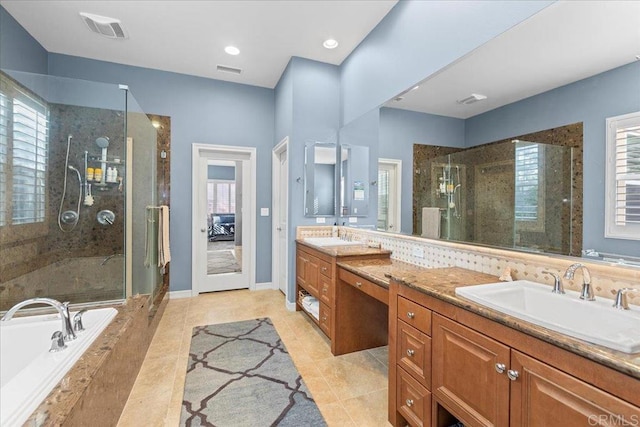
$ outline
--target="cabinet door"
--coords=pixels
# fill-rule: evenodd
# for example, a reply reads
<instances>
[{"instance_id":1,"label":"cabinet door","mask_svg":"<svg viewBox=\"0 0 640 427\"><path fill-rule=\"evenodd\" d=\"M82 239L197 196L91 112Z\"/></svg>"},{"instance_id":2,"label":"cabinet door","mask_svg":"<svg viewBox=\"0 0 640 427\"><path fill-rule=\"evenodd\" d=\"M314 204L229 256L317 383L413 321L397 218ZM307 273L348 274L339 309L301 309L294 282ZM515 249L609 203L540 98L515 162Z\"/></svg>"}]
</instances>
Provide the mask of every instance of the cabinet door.
<instances>
[{"instance_id":1,"label":"cabinet door","mask_svg":"<svg viewBox=\"0 0 640 427\"><path fill-rule=\"evenodd\" d=\"M310 293L317 298L319 296L318 281L318 274L319 272L318 261L314 256L309 256L305 265L305 286Z\"/></svg>"},{"instance_id":2,"label":"cabinet door","mask_svg":"<svg viewBox=\"0 0 640 427\"><path fill-rule=\"evenodd\" d=\"M507 426L509 421L509 380L506 374L510 356L510 349L502 344L444 317L434 314L433 319L432 348L433 354L432 393L437 400L465 424L487 426ZM498 374L496 364L504 365L506 371Z\"/></svg>"},{"instance_id":3,"label":"cabinet door","mask_svg":"<svg viewBox=\"0 0 640 427\"><path fill-rule=\"evenodd\" d=\"M568 427L606 425L640 425L640 408L629 404L605 392L517 351L512 349L511 370L517 372L518 378L511 383L511 426L541 427L554 425Z\"/></svg>"},{"instance_id":4,"label":"cabinet door","mask_svg":"<svg viewBox=\"0 0 640 427\"><path fill-rule=\"evenodd\" d=\"M305 277L305 271L306 267L307 259L304 255L304 253L298 250L296 256L296 278L298 283L303 286L306 284Z\"/></svg>"}]
</instances>

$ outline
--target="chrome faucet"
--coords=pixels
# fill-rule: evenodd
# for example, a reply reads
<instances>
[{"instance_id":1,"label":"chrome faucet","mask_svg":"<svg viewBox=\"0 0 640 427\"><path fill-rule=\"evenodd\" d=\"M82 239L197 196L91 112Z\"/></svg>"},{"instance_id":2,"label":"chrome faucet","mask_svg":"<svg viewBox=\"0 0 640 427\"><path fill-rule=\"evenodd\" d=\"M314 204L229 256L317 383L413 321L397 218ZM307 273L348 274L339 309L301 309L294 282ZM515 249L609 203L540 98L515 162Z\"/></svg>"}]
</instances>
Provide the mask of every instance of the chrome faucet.
<instances>
[{"instance_id":1,"label":"chrome faucet","mask_svg":"<svg viewBox=\"0 0 640 427\"><path fill-rule=\"evenodd\" d=\"M548 274L552 276L554 279L554 286L552 292L552 293L559 294L565 294L565 292L561 279L559 275L553 272L547 271L543 271L544 274Z\"/></svg>"},{"instance_id":2,"label":"chrome faucet","mask_svg":"<svg viewBox=\"0 0 640 427\"><path fill-rule=\"evenodd\" d=\"M618 290L616 295L615 302L612 306L617 309L628 310L630 309L627 301L626 294L636 292L640 293L640 289L630 288L623 288Z\"/></svg>"},{"instance_id":3,"label":"chrome faucet","mask_svg":"<svg viewBox=\"0 0 640 427\"><path fill-rule=\"evenodd\" d=\"M29 305L42 304L49 305L57 309L60 315L62 322L62 332L64 341L70 341L76 339L76 336L73 330L70 319L69 308L68 309L69 302L62 303L54 299L48 298L31 298L17 304L10 308L0 320L1 321L7 321L11 319L19 309Z\"/></svg>"},{"instance_id":4,"label":"chrome faucet","mask_svg":"<svg viewBox=\"0 0 640 427\"><path fill-rule=\"evenodd\" d=\"M577 269L582 269L583 279L583 283L579 298L583 300L590 301L594 301L595 299L591 282L590 274L586 266L580 263L575 263L568 267L565 273L564 278L570 280L574 278L574 275Z\"/></svg>"}]
</instances>

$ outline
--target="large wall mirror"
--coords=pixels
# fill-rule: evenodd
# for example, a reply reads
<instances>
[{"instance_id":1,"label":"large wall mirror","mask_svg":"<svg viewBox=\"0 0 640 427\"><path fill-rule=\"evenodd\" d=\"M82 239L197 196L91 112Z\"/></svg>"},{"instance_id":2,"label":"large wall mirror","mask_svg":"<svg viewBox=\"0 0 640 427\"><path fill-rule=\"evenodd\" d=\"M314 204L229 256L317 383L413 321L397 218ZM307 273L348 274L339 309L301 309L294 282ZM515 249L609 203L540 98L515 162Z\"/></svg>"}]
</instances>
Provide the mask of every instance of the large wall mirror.
<instances>
[{"instance_id":1,"label":"large wall mirror","mask_svg":"<svg viewBox=\"0 0 640 427\"><path fill-rule=\"evenodd\" d=\"M402 207L402 217L414 219L403 223L403 232L420 236L446 239L513 249L576 256L591 255L609 260L624 258L636 261L640 254L640 240L605 238L605 208L606 118L640 111L640 61L635 59L640 45L639 20L634 2L557 2L423 81L413 85L384 104L380 111L380 153L386 156L398 147L413 151L412 196ZM554 28L553 37L547 37L550 28Z\"/></svg>"},{"instance_id":2,"label":"large wall mirror","mask_svg":"<svg viewBox=\"0 0 640 427\"><path fill-rule=\"evenodd\" d=\"M337 155L336 144L332 143L318 142L310 142L305 145L304 178L304 201L305 217L332 217L336 215L336 186L335 181L336 173Z\"/></svg>"}]
</instances>

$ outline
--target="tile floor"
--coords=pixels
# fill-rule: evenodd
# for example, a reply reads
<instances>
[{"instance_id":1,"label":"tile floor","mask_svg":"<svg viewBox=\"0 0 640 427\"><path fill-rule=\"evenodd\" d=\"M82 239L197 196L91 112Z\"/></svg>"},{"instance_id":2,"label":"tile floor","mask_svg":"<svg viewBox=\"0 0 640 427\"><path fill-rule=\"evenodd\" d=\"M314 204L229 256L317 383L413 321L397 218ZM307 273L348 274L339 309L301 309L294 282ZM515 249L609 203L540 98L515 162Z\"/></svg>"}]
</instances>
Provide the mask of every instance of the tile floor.
<instances>
[{"instance_id":1,"label":"tile floor","mask_svg":"<svg viewBox=\"0 0 640 427\"><path fill-rule=\"evenodd\" d=\"M206 294L191 298L170 300L150 347L118 424L118 427L145 426L179 426L183 389L192 328L198 325L221 323L264 317L270 317L329 426L385 427L390 425L387 421L387 387L388 349L384 347L333 357L328 340L302 312L291 312L286 309L284 297L280 291L257 291L239 290Z\"/></svg>"}]
</instances>

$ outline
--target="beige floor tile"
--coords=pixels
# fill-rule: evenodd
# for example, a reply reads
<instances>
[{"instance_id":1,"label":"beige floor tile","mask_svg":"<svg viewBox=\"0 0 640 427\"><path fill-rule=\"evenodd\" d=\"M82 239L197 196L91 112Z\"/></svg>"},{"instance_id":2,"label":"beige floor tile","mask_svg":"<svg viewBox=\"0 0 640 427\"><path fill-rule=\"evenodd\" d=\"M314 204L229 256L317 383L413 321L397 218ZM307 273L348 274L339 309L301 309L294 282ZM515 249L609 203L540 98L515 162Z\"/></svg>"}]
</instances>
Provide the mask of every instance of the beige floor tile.
<instances>
[{"instance_id":1,"label":"beige floor tile","mask_svg":"<svg viewBox=\"0 0 640 427\"><path fill-rule=\"evenodd\" d=\"M341 403L356 425L361 426L370 426L374 427L391 426L388 422L388 397L387 388L350 399L344 400Z\"/></svg>"},{"instance_id":2,"label":"beige floor tile","mask_svg":"<svg viewBox=\"0 0 640 427\"><path fill-rule=\"evenodd\" d=\"M360 427L353 423L353 422L344 408L340 402L332 402L334 403L318 405L319 409L326 421L329 427Z\"/></svg>"},{"instance_id":3,"label":"beige floor tile","mask_svg":"<svg viewBox=\"0 0 640 427\"><path fill-rule=\"evenodd\" d=\"M378 390L384 389L388 387L387 382L388 380L386 367L366 352L359 352L317 361L318 367L336 395L341 400L348 399L359 396Z\"/></svg>"},{"instance_id":4,"label":"beige floor tile","mask_svg":"<svg viewBox=\"0 0 640 427\"><path fill-rule=\"evenodd\" d=\"M367 352L373 356L384 365L388 367L389 350L388 346L382 346L384 347L380 347L372 349L367 350Z\"/></svg>"}]
</instances>

